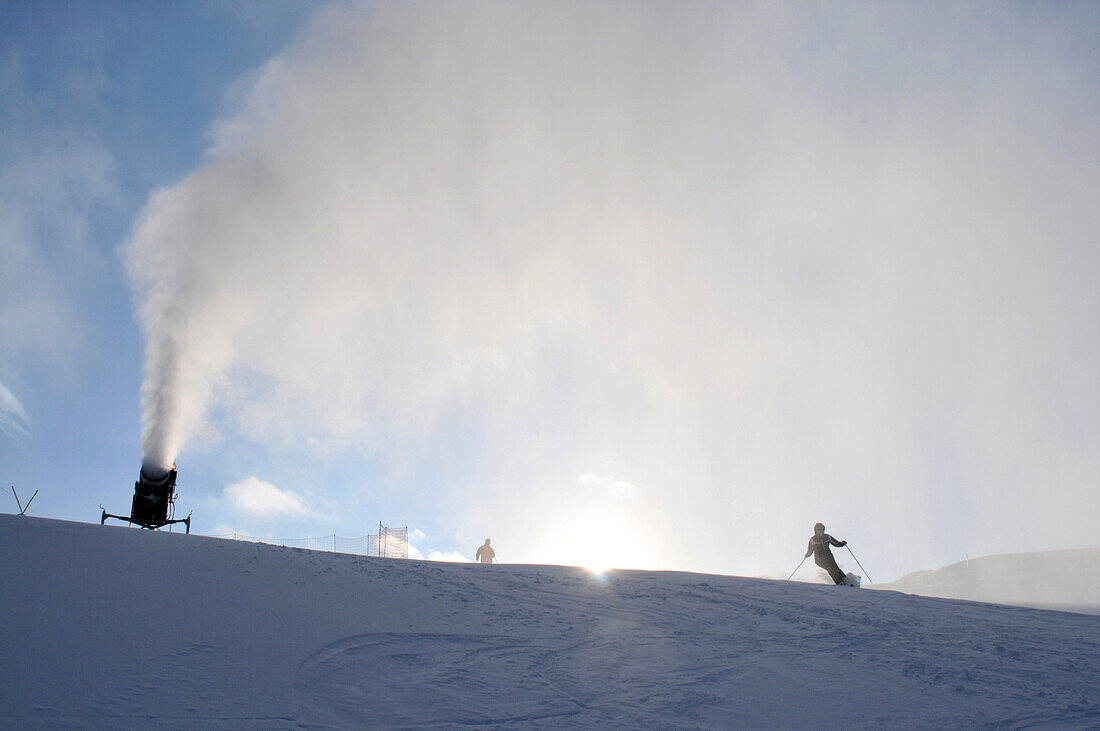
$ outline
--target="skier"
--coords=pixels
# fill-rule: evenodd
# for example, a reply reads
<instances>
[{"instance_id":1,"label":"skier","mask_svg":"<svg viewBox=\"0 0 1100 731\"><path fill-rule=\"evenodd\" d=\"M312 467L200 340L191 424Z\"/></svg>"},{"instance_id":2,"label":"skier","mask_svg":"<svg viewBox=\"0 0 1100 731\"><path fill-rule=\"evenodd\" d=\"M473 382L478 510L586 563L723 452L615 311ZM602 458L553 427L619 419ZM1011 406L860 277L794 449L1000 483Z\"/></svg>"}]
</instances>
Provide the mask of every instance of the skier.
<instances>
[{"instance_id":1,"label":"skier","mask_svg":"<svg viewBox=\"0 0 1100 731\"><path fill-rule=\"evenodd\" d=\"M484 544L477 549L475 560L485 564L492 564L495 557L495 553L494 549L490 547L490 539L487 538Z\"/></svg>"},{"instance_id":2,"label":"skier","mask_svg":"<svg viewBox=\"0 0 1100 731\"><path fill-rule=\"evenodd\" d=\"M839 567L829 545L840 547L846 546L847 541L839 541L830 535L825 533L825 526L821 523L817 523L814 528L814 535L809 541L807 550L804 559L813 554L815 563L820 567L826 570L837 585L844 583L846 575Z\"/></svg>"}]
</instances>

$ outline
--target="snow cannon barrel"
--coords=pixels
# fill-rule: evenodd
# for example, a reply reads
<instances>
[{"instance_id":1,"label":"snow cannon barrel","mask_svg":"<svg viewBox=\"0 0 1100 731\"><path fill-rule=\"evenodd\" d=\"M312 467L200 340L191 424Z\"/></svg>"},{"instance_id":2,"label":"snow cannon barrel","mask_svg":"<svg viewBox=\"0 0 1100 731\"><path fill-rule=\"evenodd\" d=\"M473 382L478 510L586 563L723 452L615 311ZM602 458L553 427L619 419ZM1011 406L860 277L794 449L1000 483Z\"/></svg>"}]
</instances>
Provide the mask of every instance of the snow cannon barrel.
<instances>
[{"instance_id":1,"label":"snow cannon barrel","mask_svg":"<svg viewBox=\"0 0 1100 731\"><path fill-rule=\"evenodd\" d=\"M143 464L136 482L131 513L131 522L141 525L152 525L163 524L167 521L170 504L174 501L177 476L177 472L174 466L168 468L147 464Z\"/></svg>"}]
</instances>

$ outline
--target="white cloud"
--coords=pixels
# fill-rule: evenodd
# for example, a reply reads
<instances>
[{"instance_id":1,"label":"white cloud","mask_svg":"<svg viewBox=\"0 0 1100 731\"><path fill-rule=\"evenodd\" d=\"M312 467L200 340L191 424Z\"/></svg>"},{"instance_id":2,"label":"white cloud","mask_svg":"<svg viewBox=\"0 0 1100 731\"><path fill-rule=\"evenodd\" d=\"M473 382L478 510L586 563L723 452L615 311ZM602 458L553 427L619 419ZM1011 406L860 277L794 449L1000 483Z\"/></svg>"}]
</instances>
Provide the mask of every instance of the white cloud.
<instances>
[{"instance_id":1,"label":"white cloud","mask_svg":"<svg viewBox=\"0 0 1100 731\"><path fill-rule=\"evenodd\" d=\"M608 494L620 497L632 497L636 495L638 490L636 485L630 482L618 479L613 475L598 474L591 471L587 471L577 476L577 485L588 488L599 488Z\"/></svg>"},{"instance_id":2,"label":"white cloud","mask_svg":"<svg viewBox=\"0 0 1100 731\"><path fill-rule=\"evenodd\" d=\"M114 159L105 146L83 123L82 114L93 113L107 87L101 71L94 66L70 68L56 86L40 87L14 51L0 56L0 169L0 376L42 365L55 372L73 370L72 361L94 327L87 317L86 299L97 284L110 276L104 248L92 235L93 219L117 207L119 199Z\"/></svg>"},{"instance_id":3,"label":"white cloud","mask_svg":"<svg viewBox=\"0 0 1100 731\"><path fill-rule=\"evenodd\" d=\"M418 529L411 529L409 539L409 558L414 559L425 559L435 561L464 562L469 560L460 553L456 551L441 551L433 549L428 549L426 553L414 545L411 541L422 541L428 537L424 532Z\"/></svg>"},{"instance_id":4,"label":"white cloud","mask_svg":"<svg viewBox=\"0 0 1100 731\"><path fill-rule=\"evenodd\" d=\"M636 495L638 490L636 485L627 481L619 480L615 480L611 486L611 492L616 495L622 497L632 497Z\"/></svg>"},{"instance_id":5,"label":"white cloud","mask_svg":"<svg viewBox=\"0 0 1100 731\"><path fill-rule=\"evenodd\" d=\"M303 504L301 498L292 492L281 490L272 484L252 476L226 487L223 493L238 511L255 516L267 517L277 515L296 515L301 516L310 514Z\"/></svg>"},{"instance_id":6,"label":"white cloud","mask_svg":"<svg viewBox=\"0 0 1100 731\"><path fill-rule=\"evenodd\" d=\"M0 432L10 437L23 436L27 434L26 426L28 421L27 415L22 405L10 390L0 383Z\"/></svg>"},{"instance_id":7,"label":"white cloud","mask_svg":"<svg viewBox=\"0 0 1100 731\"><path fill-rule=\"evenodd\" d=\"M428 555L428 560L434 561L455 562L469 562L470 560L457 551L444 552L438 551L431 551Z\"/></svg>"}]
</instances>

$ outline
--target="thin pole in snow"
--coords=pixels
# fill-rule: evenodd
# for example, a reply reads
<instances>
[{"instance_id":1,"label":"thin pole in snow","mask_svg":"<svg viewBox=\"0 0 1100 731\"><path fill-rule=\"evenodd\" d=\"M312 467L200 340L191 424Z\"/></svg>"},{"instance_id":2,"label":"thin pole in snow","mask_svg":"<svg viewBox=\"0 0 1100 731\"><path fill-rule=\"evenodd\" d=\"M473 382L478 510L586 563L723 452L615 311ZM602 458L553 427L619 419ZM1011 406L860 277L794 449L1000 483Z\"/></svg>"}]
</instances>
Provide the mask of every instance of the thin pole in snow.
<instances>
[{"instance_id":1,"label":"thin pole in snow","mask_svg":"<svg viewBox=\"0 0 1100 731\"><path fill-rule=\"evenodd\" d=\"M12 484L11 489L15 498L20 509L20 515L24 515L36 496L39 490L36 490L25 506L21 502L17 493L13 485Z\"/></svg>"},{"instance_id":2,"label":"thin pole in snow","mask_svg":"<svg viewBox=\"0 0 1100 731\"><path fill-rule=\"evenodd\" d=\"M864 576L866 576L871 583L875 583L870 578L866 571L855 556L850 547L846 546L859 567L864 572Z\"/></svg>"},{"instance_id":3,"label":"thin pole in snow","mask_svg":"<svg viewBox=\"0 0 1100 731\"><path fill-rule=\"evenodd\" d=\"M804 556L794 571L790 575L787 579L788 582L793 578L794 574L798 571L805 561L808 556Z\"/></svg>"}]
</instances>

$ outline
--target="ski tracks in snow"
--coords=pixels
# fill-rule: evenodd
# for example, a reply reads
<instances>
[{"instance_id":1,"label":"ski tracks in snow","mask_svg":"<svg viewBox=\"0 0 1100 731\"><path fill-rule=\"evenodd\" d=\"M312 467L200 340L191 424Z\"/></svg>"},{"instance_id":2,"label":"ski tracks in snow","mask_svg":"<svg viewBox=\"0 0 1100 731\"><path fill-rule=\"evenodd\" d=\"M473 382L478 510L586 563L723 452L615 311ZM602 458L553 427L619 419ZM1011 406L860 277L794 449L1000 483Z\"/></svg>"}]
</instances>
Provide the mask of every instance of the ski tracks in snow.
<instances>
[{"instance_id":1,"label":"ski tracks in snow","mask_svg":"<svg viewBox=\"0 0 1100 731\"><path fill-rule=\"evenodd\" d=\"M5 620L0 639L10 676L0 697L0 728L29 728L357 728L378 727L691 728L843 726L865 728L1100 726L1100 617L827 586L674 572L613 571L601 576L571 567L454 565L331 554L205 538L0 515Z\"/></svg>"},{"instance_id":2,"label":"ski tracks in snow","mask_svg":"<svg viewBox=\"0 0 1100 731\"><path fill-rule=\"evenodd\" d=\"M1100 678L1100 643L1087 631L1096 621L1072 615L953 602L932 613L924 603L941 601L831 587L670 573L614 572L600 577L575 568L514 566L473 569L471 574L433 571L431 576L414 576L429 567L409 565L404 581L430 582L438 601L433 626L417 632L365 634L341 639L318 652L299 667L293 687L298 723L305 727L383 726L412 728L517 726L555 728L630 726L695 728L752 725L766 717L775 726L836 725L838 708L843 708L845 725L927 727L950 725L999 727L1049 722L1083 726L1100 722L1096 689L1080 678ZM1051 622L1080 623L1078 653L1045 643L1044 626ZM440 630L465 626L466 632Z\"/></svg>"}]
</instances>

